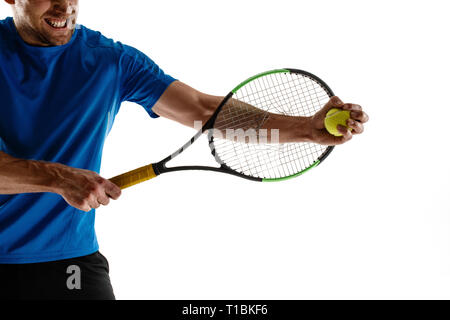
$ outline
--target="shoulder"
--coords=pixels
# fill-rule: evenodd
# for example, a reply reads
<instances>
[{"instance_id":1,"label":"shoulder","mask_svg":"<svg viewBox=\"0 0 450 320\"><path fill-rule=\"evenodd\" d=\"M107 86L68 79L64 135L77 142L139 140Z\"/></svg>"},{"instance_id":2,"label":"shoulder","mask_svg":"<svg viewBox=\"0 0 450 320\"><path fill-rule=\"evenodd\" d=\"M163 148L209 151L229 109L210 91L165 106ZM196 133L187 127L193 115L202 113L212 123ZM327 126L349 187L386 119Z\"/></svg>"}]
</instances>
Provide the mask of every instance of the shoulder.
<instances>
[{"instance_id":1,"label":"shoulder","mask_svg":"<svg viewBox=\"0 0 450 320\"><path fill-rule=\"evenodd\" d=\"M82 25L77 25L77 31L81 40L86 45L91 48L98 48L111 49L115 50L118 46L118 42L116 42L112 39L108 38L99 32L88 28Z\"/></svg>"},{"instance_id":2,"label":"shoulder","mask_svg":"<svg viewBox=\"0 0 450 320\"><path fill-rule=\"evenodd\" d=\"M10 25L12 22L12 18L10 17L7 18L2 20L0 20L0 40L2 43L11 37L11 30Z\"/></svg>"},{"instance_id":3,"label":"shoulder","mask_svg":"<svg viewBox=\"0 0 450 320\"><path fill-rule=\"evenodd\" d=\"M130 46L124 44L119 41L116 41L103 35L102 33L98 31L92 30L82 25L78 25L79 30L78 30L80 38L84 45L87 49L92 50L104 56L112 55L119 59L126 57L134 57L138 56L145 55L138 50Z\"/></svg>"}]
</instances>

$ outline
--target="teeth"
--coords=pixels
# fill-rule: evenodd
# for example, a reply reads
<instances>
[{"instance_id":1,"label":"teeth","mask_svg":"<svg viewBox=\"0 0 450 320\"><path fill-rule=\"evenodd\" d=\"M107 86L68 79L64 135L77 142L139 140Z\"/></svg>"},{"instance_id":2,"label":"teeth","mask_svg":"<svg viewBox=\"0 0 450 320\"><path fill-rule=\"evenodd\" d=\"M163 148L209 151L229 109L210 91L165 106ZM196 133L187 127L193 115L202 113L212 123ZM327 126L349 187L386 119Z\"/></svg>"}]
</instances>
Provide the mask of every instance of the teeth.
<instances>
[{"instance_id":1,"label":"teeth","mask_svg":"<svg viewBox=\"0 0 450 320\"><path fill-rule=\"evenodd\" d=\"M56 21L46 20L50 25L56 28L62 28L66 26L66 24L67 20L61 21Z\"/></svg>"}]
</instances>

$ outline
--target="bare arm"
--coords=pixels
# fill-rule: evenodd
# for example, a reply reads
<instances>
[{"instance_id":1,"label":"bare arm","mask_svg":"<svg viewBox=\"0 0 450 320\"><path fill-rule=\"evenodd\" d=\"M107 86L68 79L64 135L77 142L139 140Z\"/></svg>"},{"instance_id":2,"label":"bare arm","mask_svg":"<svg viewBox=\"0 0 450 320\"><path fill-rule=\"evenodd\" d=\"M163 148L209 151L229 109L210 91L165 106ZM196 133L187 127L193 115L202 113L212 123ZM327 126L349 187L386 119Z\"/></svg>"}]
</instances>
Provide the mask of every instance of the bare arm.
<instances>
[{"instance_id":1,"label":"bare arm","mask_svg":"<svg viewBox=\"0 0 450 320\"><path fill-rule=\"evenodd\" d=\"M351 104L345 104L337 97L333 97L321 110L311 117L296 117L264 112L248 104L234 99L223 108L234 108L234 113L247 112L253 112L255 118L265 117L261 129L268 129L268 139L270 139L270 129L279 129L279 143L292 142L313 142L326 145L332 145L341 144L351 139L353 134L358 134L363 132L363 123L368 121L368 116L364 113L359 105ZM178 122L194 128L194 121L202 121L203 125L210 118L224 97L208 95L194 89L179 81L176 81L169 86L153 108L154 112L159 115ZM338 137L329 134L324 127L324 119L328 110L334 107L338 107L353 111L347 125L354 130L351 132L344 127L338 128L344 136Z\"/></svg>"},{"instance_id":2,"label":"bare arm","mask_svg":"<svg viewBox=\"0 0 450 320\"><path fill-rule=\"evenodd\" d=\"M170 85L152 109L156 114L194 128L194 121L201 121L203 125L211 116L224 98L225 97L208 95L194 89L178 80ZM307 141L309 138L309 131L307 118L303 117L292 117L265 112L248 104L235 99L231 99L224 108L232 108L234 113L250 113L254 114L254 118L266 118L261 129L280 129L280 142L295 141ZM246 125L238 128L247 130ZM232 129L238 129L237 125L236 127L226 127ZM268 133L270 140L270 130ZM219 118L217 122L221 122Z\"/></svg>"},{"instance_id":3,"label":"bare arm","mask_svg":"<svg viewBox=\"0 0 450 320\"><path fill-rule=\"evenodd\" d=\"M200 92L179 81L176 81L171 84L153 107L152 111L161 116L175 121L190 127L194 127L194 121L200 121L204 124L212 115L224 97L208 95Z\"/></svg>"},{"instance_id":4,"label":"bare arm","mask_svg":"<svg viewBox=\"0 0 450 320\"><path fill-rule=\"evenodd\" d=\"M46 192L54 192L56 189L52 179L51 170L52 164L38 161L26 160L15 158L3 152L0 152L0 194L14 194L23 193Z\"/></svg>"},{"instance_id":5,"label":"bare arm","mask_svg":"<svg viewBox=\"0 0 450 320\"><path fill-rule=\"evenodd\" d=\"M87 170L74 168L58 163L19 159L0 151L0 194L14 194L27 193L50 192L59 194L71 205L83 211L89 211L93 208L98 208L101 204L105 205L109 203L109 198L117 199L120 195L120 189L108 180L104 179L94 172Z\"/></svg>"}]
</instances>

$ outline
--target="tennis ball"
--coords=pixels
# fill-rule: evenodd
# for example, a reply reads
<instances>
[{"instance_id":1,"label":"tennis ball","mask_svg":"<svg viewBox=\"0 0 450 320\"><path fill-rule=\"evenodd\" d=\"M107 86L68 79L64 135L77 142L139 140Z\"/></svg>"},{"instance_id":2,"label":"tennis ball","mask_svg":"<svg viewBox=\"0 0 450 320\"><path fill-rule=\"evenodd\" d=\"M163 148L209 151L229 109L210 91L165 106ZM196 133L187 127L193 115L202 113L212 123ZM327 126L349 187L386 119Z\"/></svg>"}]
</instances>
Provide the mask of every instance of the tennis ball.
<instances>
[{"instance_id":1,"label":"tennis ball","mask_svg":"<svg viewBox=\"0 0 450 320\"><path fill-rule=\"evenodd\" d=\"M325 127L327 131L331 134L335 136L342 136L342 134L338 131L337 127L339 124L348 128L346 121L350 118L350 111L336 108L331 108L327 113L324 122ZM352 130L351 127L350 130Z\"/></svg>"}]
</instances>

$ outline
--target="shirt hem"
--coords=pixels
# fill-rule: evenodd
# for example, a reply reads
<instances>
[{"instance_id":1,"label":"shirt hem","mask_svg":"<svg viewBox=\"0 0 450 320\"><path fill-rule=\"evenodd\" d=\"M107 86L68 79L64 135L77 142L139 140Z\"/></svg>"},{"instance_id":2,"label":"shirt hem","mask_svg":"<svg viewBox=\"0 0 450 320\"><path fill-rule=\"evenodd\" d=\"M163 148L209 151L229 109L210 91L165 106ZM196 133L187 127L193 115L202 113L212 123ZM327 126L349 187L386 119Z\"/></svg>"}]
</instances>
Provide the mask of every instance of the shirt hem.
<instances>
[{"instance_id":1,"label":"shirt hem","mask_svg":"<svg viewBox=\"0 0 450 320\"><path fill-rule=\"evenodd\" d=\"M97 252L99 249L97 245L95 248L66 252L60 252L51 254L37 255L16 255L0 256L0 264L24 264L31 263L48 262L68 259L75 258L91 254Z\"/></svg>"}]
</instances>

